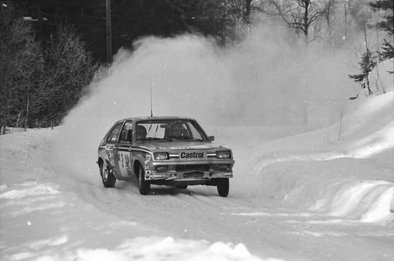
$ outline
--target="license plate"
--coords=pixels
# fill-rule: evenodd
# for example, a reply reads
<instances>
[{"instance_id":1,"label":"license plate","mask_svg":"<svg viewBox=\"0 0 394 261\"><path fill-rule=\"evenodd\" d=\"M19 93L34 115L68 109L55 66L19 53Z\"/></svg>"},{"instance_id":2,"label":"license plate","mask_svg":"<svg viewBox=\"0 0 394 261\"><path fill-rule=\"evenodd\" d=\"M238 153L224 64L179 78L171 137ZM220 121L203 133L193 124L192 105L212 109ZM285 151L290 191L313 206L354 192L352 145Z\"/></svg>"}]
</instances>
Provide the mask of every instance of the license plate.
<instances>
[{"instance_id":1,"label":"license plate","mask_svg":"<svg viewBox=\"0 0 394 261\"><path fill-rule=\"evenodd\" d=\"M185 173L183 174L183 178L202 178L204 174L201 172L191 172L189 173Z\"/></svg>"}]
</instances>

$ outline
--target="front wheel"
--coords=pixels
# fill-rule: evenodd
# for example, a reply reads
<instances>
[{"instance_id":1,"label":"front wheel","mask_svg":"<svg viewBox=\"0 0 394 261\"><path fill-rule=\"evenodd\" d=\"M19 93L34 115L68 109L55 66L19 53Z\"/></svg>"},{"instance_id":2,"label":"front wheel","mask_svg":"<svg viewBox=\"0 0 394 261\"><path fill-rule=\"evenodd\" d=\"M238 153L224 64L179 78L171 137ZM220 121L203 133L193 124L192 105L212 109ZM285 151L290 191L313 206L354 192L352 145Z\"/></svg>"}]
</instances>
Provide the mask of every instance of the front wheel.
<instances>
[{"instance_id":1,"label":"front wheel","mask_svg":"<svg viewBox=\"0 0 394 261\"><path fill-rule=\"evenodd\" d=\"M178 189L187 189L188 185L179 185L175 187Z\"/></svg>"},{"instance_id":2,"label":"front wheel","mask_svg":"<svg viewBox=\"0 0 394 261\"><path fill-rule=\"evenodd\" d=\"M108 165L104 162L99 165L100 176L101 176L104 187L108 188L116 186L115 185L116 179L112 171Z\"/></svg>"},{"instance_id":3,"label":"front wheel","mask_svg":"<svg viewBox=\"0 0 394 261\"><path fill-rule=\"evenodd\" d=\"M221 179L216 179L217 189L219 196L223 197L227 197L229 193L229 179L227 178L219 178Z\"/></svg>"},{"instance_id":4,"label":"front wheel","mask_svg":"<svg viewBox=\"0 0 394 261\"><path fill-rule=\"evenodd\" d=\"M142 167L139 168L138 177L139 191L141 195L147 195L149 193L150 189L150 184L149 182L145 180L145 175L144 171Z\"/></svg>"}]
</instances>

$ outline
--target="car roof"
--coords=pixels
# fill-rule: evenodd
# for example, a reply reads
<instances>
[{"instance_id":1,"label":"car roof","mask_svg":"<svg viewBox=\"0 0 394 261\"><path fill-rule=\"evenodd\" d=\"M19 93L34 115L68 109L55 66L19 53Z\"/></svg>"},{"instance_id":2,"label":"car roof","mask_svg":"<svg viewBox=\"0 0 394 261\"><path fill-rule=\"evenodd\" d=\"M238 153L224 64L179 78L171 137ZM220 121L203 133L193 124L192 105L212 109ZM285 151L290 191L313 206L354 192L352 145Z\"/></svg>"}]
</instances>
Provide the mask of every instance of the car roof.
<instances>
[{"instance_id":1,"label":"car roof","mask_svg":"<svg viewBox=\"0 0 394 261\"><path fill-rule=\"evenodd\" d=\"M116 121L116 123L124 121L137 121L154 120L170 120L174 119L185 120L194 120L195 122L195 119L187 117L171 116L145 116L141 117L132 117L126 118Z\"/></svg>"}]
</instances>

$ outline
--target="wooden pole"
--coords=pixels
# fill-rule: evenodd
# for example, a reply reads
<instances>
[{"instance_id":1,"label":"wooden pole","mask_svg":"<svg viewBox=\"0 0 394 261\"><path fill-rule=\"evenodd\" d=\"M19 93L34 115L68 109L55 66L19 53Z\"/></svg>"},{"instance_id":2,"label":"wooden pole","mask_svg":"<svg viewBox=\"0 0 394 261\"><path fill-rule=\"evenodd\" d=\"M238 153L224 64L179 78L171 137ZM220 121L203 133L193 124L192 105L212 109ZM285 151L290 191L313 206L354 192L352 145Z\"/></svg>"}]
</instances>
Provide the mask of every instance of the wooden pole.
<instances>
[{"instance_id":1,"label":"wooden pole","mask_svg":"<svg viewBox=\"0 0 394 261\"><path fill-rule=\"evenodd\" d=\"M26 111L26 115L24 125L24 130L26 133L27 129L28 122L29 112L29 108L30 102L29 93L28 91L26 95L27 97Z\"/></svg>"},{"instance_id":2,"label":"wooden pole","mask_svg":"<svg viewBox=\"0 0 394 261\"><path fill-rule=\"evenodd\" d=\"M111 18L111 0L106 0L106 41L107 53L106 51L107 57L107 63L111 64L112 62L112 37Z\"/></svg>"}]
</instances>

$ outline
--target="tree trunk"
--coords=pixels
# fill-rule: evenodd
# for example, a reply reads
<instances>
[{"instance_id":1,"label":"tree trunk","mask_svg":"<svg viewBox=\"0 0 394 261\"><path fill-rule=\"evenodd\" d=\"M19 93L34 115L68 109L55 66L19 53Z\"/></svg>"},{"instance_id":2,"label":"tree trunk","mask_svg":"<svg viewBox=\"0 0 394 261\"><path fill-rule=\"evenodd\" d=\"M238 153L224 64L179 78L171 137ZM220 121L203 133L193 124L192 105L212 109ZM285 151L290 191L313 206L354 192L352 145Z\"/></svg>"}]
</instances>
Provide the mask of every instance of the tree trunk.
<instances>
[{"instance_id":1,"label":"tree trunk","mask_svg":"<svg viewBox=\"0 0 394 261\"><path fill-rule=\"evenodd\" d=\"M26 132L27 128L29 113L29 108L30 102L29 93L28 91L26 95L27 95L26 111L26 116L25 118L24 129Z\"/></svg>"},{"instance_id":2,"label":"tree trunk","mask_svg":"<svg viewBox=\"0 0 394 261\"><path fill-rule=\"evenodd\" d=\"M44 33L43 26L43 18L40 6L38 3L36 6L37 14L37 18L38 18L37 22L38 26L38 30L37 30L40 37L42 37Z\"/></svg>"},{"instance_id":3,"label":"tree trunk","mask_svg":"<svg viewBox=\"0 0 394 261\"><path fill-rule=\"evenodd\" d=\"M8 96L6 110L5 116L6 114L5 124L8 125L9 125L10 119L11 104L12 92L13 91L12 88L13 84L12 80L12 76L11 76L9 81L8 92Z\"/></svg>"},{"instance_id":4,"label":"tree trunk","mask_svg":"<svg viewBox=\"0 0 394 261\"><path fill-rule=\"evenodd\" d=\"M107 52L107 63L111 64L112 62L112 35L111 16L111 0L106 0L106 34Z\"/></svg>"},{"instance_id":5,"label":"tree trunk","mask_svg":"<svg viewBox=\"0 0 394 261\"><path fill-rule=\"evenodd\" d=\"M366 53L370 52L369 51L368 45L367 28L366 21L364 21L363 28L364 37ZM370 88L369 73L368 71L365 79L365 83L368 91L368 95L374 94L373 93Z\"/></svg>"},{"instance_id":6,"label":"tree trunk","mask_svg":"<svg viewBox=\"0 0 394 261\"><path fill-rule=\"evenodd\" d=\"M244 20L244 21L246 24L250 24L251 23L250 19L251 9L251 4L252 0L245 0L245 7L244 18L243 16Z\"/></svg>"},{"instance_id":7,"label":"tree trunk","mask_svg":"<svg viewBox=\"0 0 394 261\"><path fill-rule=\"evenodd\" d=\"M305 41L308 42L309 38L309 12L310 0L305 0L305 10L303 20L303 30L305 38Z\"/></svg>"},{"instance_id":8,"label":"tree trunk","mask_svg":"<svg viewBox=\"0 0 394 261\"><path fill-rule=\"evenodd\" d=\"M344 35L345 39L346 39L348 31L348 14L349 10L346 2L344 5L344 27L345 25L344 31Z\"/></svg>"}]
</instances>

